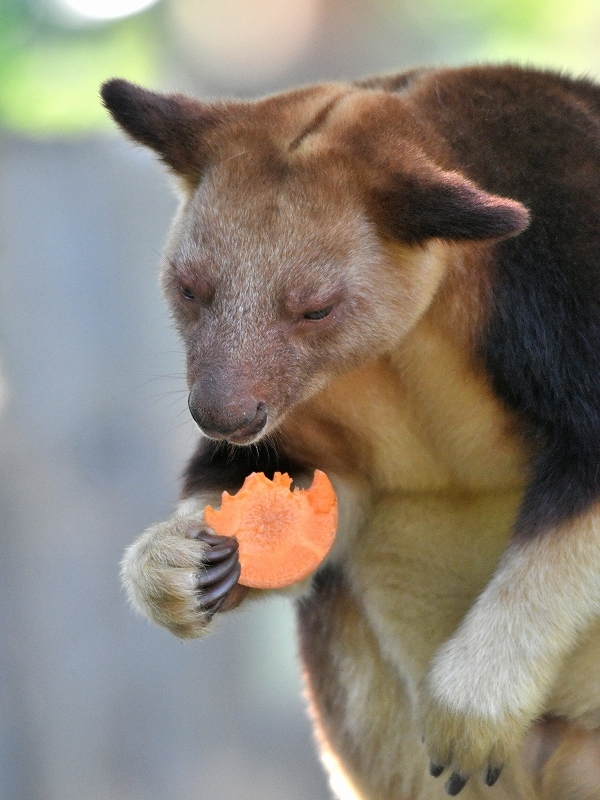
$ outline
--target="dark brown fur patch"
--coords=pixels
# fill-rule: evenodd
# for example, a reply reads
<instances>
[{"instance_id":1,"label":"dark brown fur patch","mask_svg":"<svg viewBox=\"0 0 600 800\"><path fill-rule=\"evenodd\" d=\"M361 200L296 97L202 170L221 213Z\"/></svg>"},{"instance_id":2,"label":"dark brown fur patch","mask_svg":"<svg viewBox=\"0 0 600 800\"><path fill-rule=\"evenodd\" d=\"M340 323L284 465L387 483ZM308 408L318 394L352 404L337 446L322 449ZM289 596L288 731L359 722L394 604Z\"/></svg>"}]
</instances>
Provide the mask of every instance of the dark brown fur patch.
<instances>
[{"instance_id":1,"label":"dark brown fur patch","mask_svg":"<svg viewBox=\"0 0 600 800\"><path fill-rule=\"evenodd\" d=\"M481 190L457 174L416 170L412 172L388 175L387 186L378 187L373 194L375 215L383 230L390 238L409 243L419 243L432 238L440 238L450 241L502 239L520 234L529 225L529 214L523 205L505 198L496 197Z\"/></svg>"}]
</instances>

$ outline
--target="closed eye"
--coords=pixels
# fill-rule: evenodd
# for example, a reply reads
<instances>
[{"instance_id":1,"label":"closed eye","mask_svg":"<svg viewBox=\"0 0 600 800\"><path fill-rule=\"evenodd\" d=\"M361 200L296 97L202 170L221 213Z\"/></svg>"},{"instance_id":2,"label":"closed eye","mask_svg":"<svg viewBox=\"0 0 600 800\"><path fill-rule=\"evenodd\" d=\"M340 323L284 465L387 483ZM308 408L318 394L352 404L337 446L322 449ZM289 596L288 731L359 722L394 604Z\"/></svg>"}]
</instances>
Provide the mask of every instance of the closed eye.
<instances>
[{"instance_id":1,"label":"closed eye","mask_svg":"<svg viewBox=\"0 0 600 800\"><path fill-rule=\"evenodd\" d=\"M330 315L335 305L331 305L324 308L310 312L306 312L303 316L304 320L317 321L322 320Z\"/></svg>"},{"instance_id":2,"label":"closed eye","mask_svg":"<svg viewBox=\"0 0 600 800\"><path fill-rule=\"evenodd\" d=\"M181 285L180 287L181 295L188 300L196 300L195 296L191 290L185 286Z\"/></svg>"}]
</instances>

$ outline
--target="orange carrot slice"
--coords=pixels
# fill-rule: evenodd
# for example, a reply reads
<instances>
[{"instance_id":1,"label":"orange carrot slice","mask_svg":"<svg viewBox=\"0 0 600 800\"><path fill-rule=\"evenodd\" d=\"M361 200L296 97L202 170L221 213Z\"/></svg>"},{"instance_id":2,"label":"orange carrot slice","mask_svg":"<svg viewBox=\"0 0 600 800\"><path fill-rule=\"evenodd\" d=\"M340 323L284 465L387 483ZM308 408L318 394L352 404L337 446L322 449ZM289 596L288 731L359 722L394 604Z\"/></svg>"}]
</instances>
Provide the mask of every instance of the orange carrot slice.
<instances>
[{"instance_id":1,"label":"orange carrot slice","mask_svg":"<svg viewBox=\"0 0 600 800\"><path fill-rule=\"evenodd\" d=\"M334 490L326 474L316 469L312 485L307 489L290 491L292 480L287 474L275 473L272 481L262 473L253 473L247 477L241 489L233 497L224 491L220 511L209 506L204 510L205 521L217 534L236 537L239 543L239 556L241 567L240 584L253 588L274 589L288 586L308 576L323 560L333 544L337 525L337 501Z\"/></svg>"}]
</instances>

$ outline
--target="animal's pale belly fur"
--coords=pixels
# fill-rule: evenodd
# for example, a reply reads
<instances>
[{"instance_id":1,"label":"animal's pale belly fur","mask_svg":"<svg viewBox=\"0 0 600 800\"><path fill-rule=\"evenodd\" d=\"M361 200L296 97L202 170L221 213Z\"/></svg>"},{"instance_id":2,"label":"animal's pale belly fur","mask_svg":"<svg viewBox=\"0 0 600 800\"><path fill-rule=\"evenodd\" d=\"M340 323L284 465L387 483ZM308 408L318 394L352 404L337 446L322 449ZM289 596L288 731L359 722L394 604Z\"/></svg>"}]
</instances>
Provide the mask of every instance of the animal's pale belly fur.
<instances>
[{"instance_id":1,"label":"animal's pale belly fur","mask_svg":"<svg viewBox=\"0 0 600 800\"><path fill-rule=\"evenodd\" d=\"M332 781L339 787L345 774L359 797L371 800L431 800L444 797L443 780L431 779L421 735L419 687L434 651L449 637L490 578L507 543L521 493L514 491L459 496L447 493L387 493L379 499L367 530L355 541L341 573L320 591L318 601L299 610L303 656L308 667L307 685L315 712L325 765L337 776ZM600 725L600 713L589 700L600 696L600 626L585 639L569 661L547 706L548 713L569 716L588 728ZM539 796L520 763L507 766L492 793L497 800L533 800ZM461 796L491 800L490 790L479 779L470 780ZM589 691L595 683L599 691Z\"/></svg>"},{"instance_id":2,"label":"animal's pale belly fur","mask_svg":"<svg viewBox=\"0 0 600 800\"><path fill-rule=\"evenodd\" d=\"M316 602L300 607L300 630L309 691L324 743L322 749L329 767L338 763L331 751L337 753L359 797L371 800L431 800L444 797L443 781L431 778L422 737L420 686L435 650L449 638L492 576L509 541L523 486L522 453L505 415L482 378L469 369L461 352L442 334L430 328L425 319L394 355L340 379L311 408L327 430L329 420L353 429L358 478L369 482L372 506L366 524L340 548L335 578L324 583ZM599 725L600 719L589 699L600 697L600 625L569 660L547 706L548 712L574 718L590 728ZM534 800L540 797L520 764L507 765L492 793L499 800ZM481 779L471 778L460 796L492 800ZM335 449L335 443L324 436L322 453ZM310 419L301 422L310 430Z\"/></svg>"}]
</instances>

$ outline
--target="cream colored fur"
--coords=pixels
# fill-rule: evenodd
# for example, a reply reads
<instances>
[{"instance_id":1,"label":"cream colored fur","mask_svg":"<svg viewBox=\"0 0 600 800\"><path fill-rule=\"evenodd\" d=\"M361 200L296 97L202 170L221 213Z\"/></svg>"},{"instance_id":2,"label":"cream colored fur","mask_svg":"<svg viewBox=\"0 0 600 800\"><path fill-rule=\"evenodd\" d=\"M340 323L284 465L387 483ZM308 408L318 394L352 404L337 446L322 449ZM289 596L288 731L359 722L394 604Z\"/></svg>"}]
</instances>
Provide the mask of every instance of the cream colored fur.
<instances>
[{"instance_id":1,"label":"cream colored fur","mask_svg":"<svg viewBox=\"0 0 600 800\"><path fill-rule=\"evenodd\" d=\"M121 576L130 601L135 609L180 637L200 636L206 631L207 616L202 612L199 599L194 590L206 545L193 537L204 527L203 509L208 505L220 503L220 495L213 493L183 501L174 516L168 521L152 526L127 549L121 565Z\"/></svg>"},{"instance_id":2,"label":"cream colored fur","mask_svg":"<svg viewBox=\"0 0 600 800\"><path fill-rule=\"evenodd\" d=\"M310 446L320 430L342 424L351 434L358 462L342 470L328 469L340 500L340 527L330 562L343 566L350 582L349 604L343 611L335 646L336 678L348 701L334 722L319 720L325 764L345 774L333 783L348 786L363 800L431 800L444 797L443 782L428 776L428 759L447 761L472 776L460 797L520 800L556 798L544 777L545 765L567 740L574 760L552 761L572 800L592 798L576 765L569 772L565 764L584 763L600 720L597 620L600 613L600 534L596 509L563 529L519 546L508 543L524 484L523 457L511 432L511 422L493 396L484 377L473 370L458 335L449 335L432 303L445 259L458 258L456 251L424 251L430 283L418 288L414 327L391 353L336 379L285 418L280 432ZM173 519L150 529L127 552L123 566L124 581L135 606L180 637L198 636L210 628L193 585L204 546L192 538L202 523L202 507L220 499L212 495L185 499ZM570 720L561 741L537 747L550 755L527 761L532 736L546 742L546 728L530 728L542 714L561 714ZM488 764L506 765L495 789L484 787L481 777ZM294 594L311 593L308 580Z\"/></svg>"}]
</instances>

